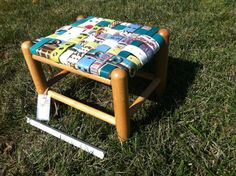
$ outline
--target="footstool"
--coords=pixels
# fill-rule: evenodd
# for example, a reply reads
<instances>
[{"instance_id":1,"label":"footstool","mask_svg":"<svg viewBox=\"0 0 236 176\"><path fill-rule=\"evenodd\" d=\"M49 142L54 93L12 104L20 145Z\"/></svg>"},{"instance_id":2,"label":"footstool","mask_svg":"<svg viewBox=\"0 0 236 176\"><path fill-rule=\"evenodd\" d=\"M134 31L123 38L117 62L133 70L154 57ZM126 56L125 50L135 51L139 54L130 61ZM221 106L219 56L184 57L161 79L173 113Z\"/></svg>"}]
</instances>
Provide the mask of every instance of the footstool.
<instances>
[{"instance_id":1,"label":"footstool","mask_svg":"<svg viewBox=\"0 0 236 176\"><path fill-rule=\"evenodd\" d=\"M155 27L151 27L138 24L124 22L91 16L85 18L78 16L76 21L57 30L52 34L46 37L39 38L33 41L25 41L21 47L29 70L38 94L47 94L52 98L84 112L104 121L116 126L118 136L121 141L125 141L129 137L130 129L130 117L139 109L141 105L152 93L156 95L160 96L164 90L166 83L166 76L168 60L168 53L169 35L167 29L159 29ZM69 73L73 73L86 78L111 86L113 98L114 115L109 114L88 105L72 99L56 92L51 89L52 85L67 75ZM150 84L133 103L129 104L128 97L128 77L132 78L136 76L151 80ZM47 64L60 69L62 70L47 81L41 63ZM142 66L154 59L154 66L154 73L141 71Z\"/></svg>"}]
</instances>

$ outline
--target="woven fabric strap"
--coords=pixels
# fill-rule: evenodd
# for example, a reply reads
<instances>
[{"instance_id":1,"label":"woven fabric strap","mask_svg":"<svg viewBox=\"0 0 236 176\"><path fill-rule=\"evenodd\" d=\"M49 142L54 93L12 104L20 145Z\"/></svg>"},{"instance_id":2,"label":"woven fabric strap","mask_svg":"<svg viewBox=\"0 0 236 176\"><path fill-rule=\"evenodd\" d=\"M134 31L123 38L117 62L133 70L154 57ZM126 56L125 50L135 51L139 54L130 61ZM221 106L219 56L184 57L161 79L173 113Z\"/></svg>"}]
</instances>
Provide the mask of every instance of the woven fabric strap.
<instances>
[{"instance_id":1,"label":"woven fabric strap","mask_svg":"<svg viewBox=\"0 0 236 176\"><path fill-rule=\"evenodd\" d=\"M70 25L64 26L57 30L52 34L46 37L39 38L34 41L34 45L30 48L31 54L38 55L75 68L86 72L104 77L109 79L111 71L118 67L128 72L130 76L133 76L138 69L151 60L154 54L157 53L164 41L163 37L158 32L159 29L155 27L150 27L137 24L122 22L109 19L95 17L90 15L89 17L82 19L76 21Z\"/></svg>"}]
</instances>

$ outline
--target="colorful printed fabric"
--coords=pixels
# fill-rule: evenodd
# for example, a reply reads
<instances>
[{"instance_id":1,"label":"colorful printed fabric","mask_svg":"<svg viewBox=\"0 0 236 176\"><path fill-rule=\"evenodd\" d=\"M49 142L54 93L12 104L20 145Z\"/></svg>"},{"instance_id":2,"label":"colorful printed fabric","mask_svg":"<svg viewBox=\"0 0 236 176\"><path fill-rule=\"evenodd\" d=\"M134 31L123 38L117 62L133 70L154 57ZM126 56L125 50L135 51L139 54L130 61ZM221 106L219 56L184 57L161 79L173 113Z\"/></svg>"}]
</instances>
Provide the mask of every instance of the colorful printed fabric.
<instances>
[{"instance_id":1,"label":"colorful printed fabric","mask_svg":"<svg viewBox=\"0 0 236 176\"><path fill-rule=\"evenodd\" d=\"M136 71L149 61L152 57L158 51L164 40L160 34L158 34L158 28L123 22L90 16L89 17L82 19L76 21L70 25L65 26L55 31L55 33L46 37L40 38L34 41L34 45L30 49L32 54L41 56L69 66L71 66L82 71L108 78L109 78L111 71L118 67L123 69L128 72L130 76L134 75Z\"/></svg>"}]
</instances>

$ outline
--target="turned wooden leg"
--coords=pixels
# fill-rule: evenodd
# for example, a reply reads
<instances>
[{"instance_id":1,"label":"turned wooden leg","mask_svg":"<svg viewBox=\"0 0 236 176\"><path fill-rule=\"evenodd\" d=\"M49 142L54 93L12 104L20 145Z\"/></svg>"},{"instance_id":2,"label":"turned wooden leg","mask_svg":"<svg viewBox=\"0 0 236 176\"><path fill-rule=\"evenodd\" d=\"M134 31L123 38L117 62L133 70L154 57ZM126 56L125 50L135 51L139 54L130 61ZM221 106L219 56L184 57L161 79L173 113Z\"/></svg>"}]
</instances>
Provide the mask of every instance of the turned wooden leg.
<instances>
[{"instance_id":1,"label":"turned wooden leg","mask_svg":"<svg viewBox=\"0 0 236 176\"><path fill-rule=\"evenodd\" d=\"M169 32L165 29L160 29L160 30L158 33L163 37L165 41L161 47L159 51L155 57L155 61L154 68L155 66L154 73L155 71L155 76L160 79L160 83L155 92L156 96L159 97L161 96L165 89L166 85L167 70L168 62L168 54L169 36Z\"/></svg>"},{"instance_id":2,"label":"turned wooden leg","mask_svg":"<svg viewBox=\"0 0 236 176\"><path fill-rule=\"evenodd\" d=\"M27 64L32 78L36 88L37 93L39 94L43 94L47 88L48 88L47 83L42 67L41 63L35 60L33 60L32 55L30 52L30 47L32 46L32 42L28 41L24 41L21 46L23 54Z\"/></svg>"},{"instance_id":3,"label":"turned wooden leg","mask_svg":"<svg viewBox=\"0 0 236 176\"><path fill-rule=\"evenodd\" d=\"M128 106L128 90L127 73L123 70L118 68L114 70L113 70L111 74L111 81L113 97L114 104L115 122L118 135L119 139L123 142L124 141L129 137L130 129L130 122Z\"/></svg>"},{"instance_id":4,"label":"turned wooden leg","mask_svg":"<svg viewBox=\"0 0 236 176\"><path fill-rule=\"evenodd\" d=\"M84 16L82 15L78 15L76 18L76 20L79 20L84 18Z\"/></svg>"}]
</instances>

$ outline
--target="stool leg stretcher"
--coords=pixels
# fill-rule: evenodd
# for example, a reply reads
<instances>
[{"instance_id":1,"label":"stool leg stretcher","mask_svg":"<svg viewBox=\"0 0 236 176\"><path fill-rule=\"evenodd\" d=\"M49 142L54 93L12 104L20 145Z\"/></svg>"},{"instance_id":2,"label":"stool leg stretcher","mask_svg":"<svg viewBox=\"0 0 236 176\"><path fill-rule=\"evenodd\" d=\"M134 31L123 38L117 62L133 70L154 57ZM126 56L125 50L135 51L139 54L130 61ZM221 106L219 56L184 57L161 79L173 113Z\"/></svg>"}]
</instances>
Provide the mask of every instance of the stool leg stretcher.
<instances>
[{"instance_id":1,"label":"stool leg stretcher","mask_svg":"<svg viewBox=\"0 0 236 176\"><path fill-rule=\"evenodd\" d=\"M82 111L104 121L109 123L113 125L115 125L115 120L114 116L108 114L99 110L89 106L85 104L72 99L56 92L51 90L50 89L47 93L50 97L59 101L70 106Z\"/></svg>"},{"instance_id":2,"label":"stool leg stretcher","mask_svg":"<svg viewBox=\"0 0 236 176\"><path fill-rule=\"evenodd\" d=\"M101 159L103 159L105 154L106 153L102 150L90 144L66 134L58 130L48 126L48 125L40 123L39 121L32 119L28 117L26 117L28 123L33 126L45 132L54 136L79 148L80 148L85 151Z\"/></svg>"},{"instance_id":3,"label":"stool leg stretcher","mask_svg":"<svg viewBox=\"0 0 236 176\"><path fill-rule=\"evenodd\" d=\"M70 73L70 72L66 70L62 70L62 71L53 76L52 78L47 81L49 87L56 83L63 78L68 74Z\"/></svg>"},{"instance_id":4,"label":"stool leg stretcher","mask_svg":"<svg viewBox=\"0 0 236 176\"><path fill-rule=\"evenodd\" d=\"M133 115L134 114L137 109L138 111L138 109L150 95L158 86L160 84L160 80L158 79L154 79L149 85L141 94L132 104L129 108L130 114L131 115Z\"/></svg>"},{"instance_id":5,"label":"stool leg stretcher","mask_svg":"<svg viewBox=\"0 0 236 176\"><path fill-rule=\"evenodd\" d=\"M166 83L167 68L168 62L168 55L169 35L168 31L164 29L160 29L158 33L164 38L165 42L161 47L159 51L155 56L154 73L137 72L135 75L152 81L151 83L133 103L129 107L128 100L128 77L127 73L123 70L119 68L114 69L111 74L111 79L104 78L96 75L90 74L62 64L53 61L30 53L30 47L32 46L32 42L26 40L21 46L23 53L25 59L38 94L44 94L49 88L52 85L61 79L69 73L73 73L83 77L91 79L110 86L112 87L112 91L114 110L114 118L113 116L67 97L50 90L47 93L53 98L57 100L82 111L98 118L111 124L116 126L116 128L120 141L124 141L128 139L130 130L130 118L134 113L148 97L153 91L158 97L163 93ZM44 74L41 63L49 64L50 65L61 69L63 70L54 76L54 77L47 81ZM81 19L81 16L77 17Z\"/></svg>"}]
</instances>

